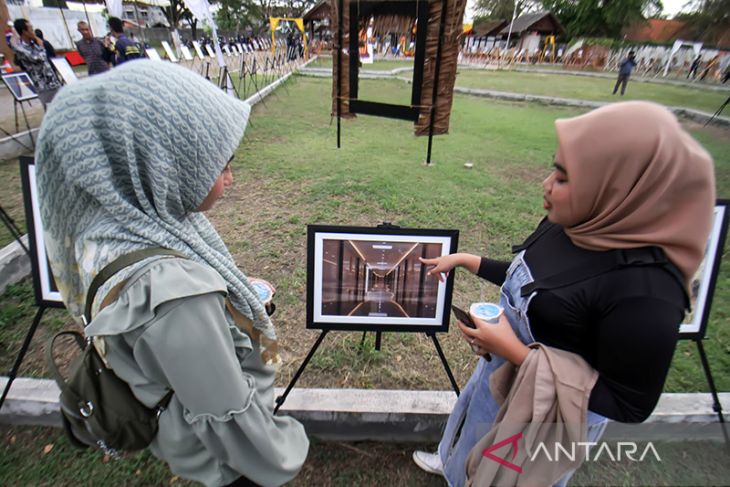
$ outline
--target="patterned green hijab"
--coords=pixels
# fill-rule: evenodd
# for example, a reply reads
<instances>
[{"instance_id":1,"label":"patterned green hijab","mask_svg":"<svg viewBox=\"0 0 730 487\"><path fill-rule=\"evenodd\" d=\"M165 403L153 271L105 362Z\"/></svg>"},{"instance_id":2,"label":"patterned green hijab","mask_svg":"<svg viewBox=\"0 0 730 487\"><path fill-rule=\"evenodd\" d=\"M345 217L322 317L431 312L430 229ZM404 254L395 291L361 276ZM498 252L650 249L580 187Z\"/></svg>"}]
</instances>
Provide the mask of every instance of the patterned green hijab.
<instances>
[{"instance_id":1,"label":"patterned green hijab","mask_svg":"<svg viewBox=\"0 0 730 487\"><path fill-rule=\"evenodd\" d=\"M158 246L180 251L191 259L213 267L227 282L230 300L237 310L252 320L265 363L278 363L275 332L263 305L245 275L237 267L220 237L203 214L194 212L205 198L241 140L251 111L248 105L230 96L190 70L165 62L141 60L127 63L108 72L65 87L60 91L43 120L36 152L36 170L45 241L54 277L67 308L76 317L82 316L86 291L95 275L117 257L139 249ZM99 290L98 295L103 297L112 286L129 276L148 260L126 269Z\"/></svg>"}]
</instances>

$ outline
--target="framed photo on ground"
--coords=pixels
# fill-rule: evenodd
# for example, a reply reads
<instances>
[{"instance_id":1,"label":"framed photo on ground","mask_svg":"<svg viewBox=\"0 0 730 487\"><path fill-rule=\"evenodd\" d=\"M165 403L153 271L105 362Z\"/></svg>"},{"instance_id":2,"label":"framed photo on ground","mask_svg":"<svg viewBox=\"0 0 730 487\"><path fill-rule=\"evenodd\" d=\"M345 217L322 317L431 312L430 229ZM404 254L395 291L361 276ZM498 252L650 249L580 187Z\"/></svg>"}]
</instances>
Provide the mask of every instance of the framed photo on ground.
<instances>
[{"instance_id":1,"label":"framed photo on ground","mask_svg":"<svg viewBox=\"0 0 730 487\"><path fill-rule=\"evenodd\" d=\"M428 267L420 262L419 258L432 258L456 252L458 245L458 230L405 229L394 227L356 227L309 225L307 240L307 327L317 329L362 331L448 332L454 276L452 271L444 283L436 276L427 276Z\"/></svg>"},{"instance_id":2,"label":"framed photo on ground","mask_svg":"<svg viewBox=\"0 0 730 487\"><path fill-rule=\"evenodd\" d=\"M178 59L170 45L167 41L161 41L161 44L164 50L167 57L171 62L176 63L178 62Z\"/></svg>"},{"instance_id":3,"label":"framed photo on ground","mask_svg":"<svg viewBox=\"0 0 730 487\"><path fill-rule=\"evenodd\" d=\"M21 102L37 98L37 90L27 73L23 72L2 75L2 79L16 101Z\"/></svg>"},{"instance_id":4,"label":"framed photo on ground","mask_svg":"<svg viewBox=\"0 0 730 487\"><path fill-rule=\"evenodd\" d=\"M195 51L197 55L201 60L206 58L202 51L201 48L200 44L196 41L193 41L193 46Z\"/></svg>"},{"instance_id":5,"label":"framed photo on ground","mask_svg":"<svg viewBox=\"0 0 730 487\"><path fill-rule=\"evenodd\" d=\"M57 57L49 59L52 63L54 68L61 78L66 85L71 84L77 82L78 78L70 65L67 60L63 57Z\"/></svg>"},{"instance_id":6,"label":"framed photo on ground","mask_svg":"<svg viewBox=\"0 0 730 487\"><path fill-rule=\"evenodd\" d=\"M159 54L155 48L149 48L144 50L148 58L152 60L160 61L162 60Z\"/></svg>"},{"instance_id":7,"label":"framed photo on ground","mask_svg":"<svg viewBox=\"0 0 730 487\"><path fill-rule=\"evenodd\" d=\"M690 283L690 290L691 312L687 313L684 321L680 328L680 339L700 339L704 338L709 318L710 311L728 228L728 221L730 217L730 200L718 200L714 210L713 226L705 250L705 256L698 270Z\"/></svg>"},{"instance_id":8,"label":"framed photo on ground","mask_svg":"<svg viewBox=\"0 0 730 487\"><path fill-rule=\"evenodd\" d=\"M55 283L45 249L43 225L41 221L34 161L33 157L21 156L20 161L21 180L29 242L29 248L31 255L31 268L36 301L37 306L54 307L65 307Z\"/></svg>"},{"instance_id":9,"label":"framed photo on ground","mask_svg":"<svg viewBox=\"0 0 730 487\"><path fill-rule=\"evenodd\" d=\"M187 61L193 61L194 59L188 47L184 45L181 45L180 47L183 58Z\"/></svg>"}]
</instances>

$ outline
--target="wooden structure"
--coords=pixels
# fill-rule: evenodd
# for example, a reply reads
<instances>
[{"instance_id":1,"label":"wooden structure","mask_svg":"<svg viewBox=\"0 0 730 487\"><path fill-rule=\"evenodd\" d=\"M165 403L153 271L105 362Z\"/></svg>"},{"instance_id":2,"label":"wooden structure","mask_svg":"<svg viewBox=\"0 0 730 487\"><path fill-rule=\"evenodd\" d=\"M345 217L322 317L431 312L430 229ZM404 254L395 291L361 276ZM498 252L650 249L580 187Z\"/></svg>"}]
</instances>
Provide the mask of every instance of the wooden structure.
<instances>
[{"instance_id":1,"label":"wooden structure","mask_svg":"<svg viewBox=\"0 0 730 487\"><path fill-rule=\"evenodd\" d=\"M557 18L552 12L540 12L524 14L514 20L511 27L511 39L517 40L515 45L516 51L514 57L525 61L531 61L533 57L539 56L545 43L545 37L565 35L566 31ZM500 35L505 39L510 32L510 22L500 31ZM511 46L506 46L508 50Z\"/></svg>"},{"instance_id":2,"label":"wooden structure","mask_svg":"<svg viewBox=\"0 0 730 487\"><path fill-rule=\"evenodd\" d=\"M463 31L462 22L467 0L394 1L390 0L360 1L333 0L332 28L335 33L333 56L333 95L332 112L338 117L338 148L340 144L340 119L351 117L358 113L414 121L416 135L429 135L427 164L430 160L432 136L448 133L459 46ZM360 32L369 26L373 25L373 30L383 35L394 29L401 31L406 27L416 39L410 38L415 45L413 79L410 105L397 105L360 100L358 94L359 57L349 53L358 53Z\"/></svg>"},{"instance_id":3,"label":"wooden structure","mask_svg":"<svg viewBox=\"0 0 730 487\"><path fill-rule=\"evenodd\" d=\"M313 41L315 40L322 41L328 40L331 36L331 0L319 0L314 6L302 15L306 29L309 33L309 39Z\"/></svg>"}]
</instances>

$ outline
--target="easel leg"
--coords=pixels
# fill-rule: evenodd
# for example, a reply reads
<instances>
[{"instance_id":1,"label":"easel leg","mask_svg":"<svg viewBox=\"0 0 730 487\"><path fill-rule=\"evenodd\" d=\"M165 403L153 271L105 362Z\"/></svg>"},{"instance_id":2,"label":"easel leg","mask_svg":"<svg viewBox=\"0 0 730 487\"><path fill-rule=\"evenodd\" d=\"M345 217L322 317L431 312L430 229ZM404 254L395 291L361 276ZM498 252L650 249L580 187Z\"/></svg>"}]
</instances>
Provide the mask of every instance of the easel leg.
<instances>
[{"instance_id":1,"label":"easel leg","mask_svg":"<svg viewBox=\"0 0 730 487\"><path fill-rule=\"evenodd\" d=\"M722 408L714 381L710 370L709 363L707 359L701 339L697 339L696 342L703 367L713 399L713 409L718 415L720 423L724 423L724 417L722 413Z\"/></svg>"},{"instance_id":2,"label":"easel leg","mask_svg":"<svg viewBox=\"0 0 730 487\"><path fill-rule=\"evenodd\" d=\"M722 431L725 438L726 445L730 448L730 439L726 427L722 410L722 406L717 391L711 372L708 360L707 359L701 339L694 340L697 345L700 358L710 389L713 399L713 410L717 413Z\"/></svg>"},{"instance_id":3,"label":"easel leg","mask_svg":"<svg viewBox=\"0 0 730 487\"><path fill-rule=\"evenodd\" d=\"M8 381L0 399L0 410L2 407L7 395L19 369L23 359L28 349L37 327L41 320L45 310L45 306L40 306L35 316L32 324L26 336L12 369L9 374Z\"/></svg>"},{"instance_id":4,"label":"easel leg","mask_svg":"<svg viewBox=\"0 0 730 487\"><path fill-rule=\"evenodd\" d=\"M0 219L6 227L11 234L28 256L30 256L29 250L26 246L21 240L22 234L18 228L14 221L6 212L0 204Z\"/></svg>"},{"instance_id":5,"label":"easel leg","mask_svg":"<svg viewBox=\"0 0 730 487\"><path fill-rule=\"evenodd\" d=\"M432 340L450 381L453 389L458 397L460 394L460 390L457 384L449 366L447 362L435 333L426 333Z\"/></svg>"},{"instance_id":6,"label":"easel leg","mask_svg":"<svg viewBox=\"0 0 730 487\"><path fill-rule=\"evenodd\" d=\"M275 400L276 404L274 411L275 415L281 406L282 406L286 398L296 383L309 362L327 334L329 330L323 330L300 367L297 371L283 394Z\"/></svg>"},{"instance_id":7,"label":"easel leg","mask_svg":"<svg viewBox=\"0 0 730 487\"><path fill-rule=\"evenodd\" d=\"M35 146L35 143L32 135L32 131L25 111L22 103L21 101L20 107L21 105L21 110L23 114L28 132L29 137L31 141L31 145Z\"/></svg>"}]
</instances>

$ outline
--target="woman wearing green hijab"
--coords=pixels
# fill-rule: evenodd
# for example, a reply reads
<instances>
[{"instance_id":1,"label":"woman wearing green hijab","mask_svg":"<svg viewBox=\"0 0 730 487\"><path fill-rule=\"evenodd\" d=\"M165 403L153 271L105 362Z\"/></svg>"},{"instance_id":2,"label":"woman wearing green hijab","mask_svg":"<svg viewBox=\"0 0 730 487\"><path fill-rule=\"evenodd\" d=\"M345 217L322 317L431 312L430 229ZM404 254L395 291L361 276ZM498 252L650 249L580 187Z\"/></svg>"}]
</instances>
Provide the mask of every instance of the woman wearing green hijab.
<instances>
[{"instance_id":1,"label":"woman wearing green hijab","mask_svg":"<svg viewBox=\"0 0 730 487\"><path fill-rule=\"evenodd\" d=\"M275 330L253 286L237 267L223 242L201 211L209 209L232 178L228 164L243 135L251 108L192 72L169 63L138 61L62 89L43 120L36 155L36 170L45 241L54 277L68 310L77 318L82 315L86 291L97 272L119 257L141 249L159 247L176 250L187 257L154 256L124 269L99 289L86 335L102 341L106 360L118 376L129 383L137 399L151 408L170 390L175 391L169 406L159 417L159 431L150 448L175 474L210 485L280 485L295 477L307 456L308 442L302 426L292 418L273 415L273 385L278 356ZM123 282L118 298L106 306L99 306L109 291Z\"/></svg>"}]
</instances>

